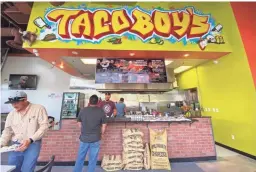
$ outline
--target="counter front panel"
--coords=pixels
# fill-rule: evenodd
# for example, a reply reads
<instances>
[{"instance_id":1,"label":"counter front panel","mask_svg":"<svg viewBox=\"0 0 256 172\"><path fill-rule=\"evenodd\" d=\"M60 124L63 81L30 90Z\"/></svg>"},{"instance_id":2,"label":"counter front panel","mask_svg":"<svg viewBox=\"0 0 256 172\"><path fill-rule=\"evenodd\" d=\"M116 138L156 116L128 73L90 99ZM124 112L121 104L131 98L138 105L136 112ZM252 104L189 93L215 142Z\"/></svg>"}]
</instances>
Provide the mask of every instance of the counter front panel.
<instances>
[{"instance_id":1,"label":"counter front panel","mask_svg":"<svg viewBox=\"0 0 256 172\"><path fill-rule=\"evenodd\" d=\"M144 134L144 142L149 142L149 128L154 129L161 129L166 128L168 135L168 155L171 160L179 160L198 159L203 160L212 159L216 159L216 154L211 122L211 118L196 118L196 121L192 123L184 122L175 122L171 123L165 122L118 122L108 123L107 129L104 137L101 144L101 148L98 160L101 161L104 154L109 154L114 155L122 154L122 129L127 128L139 128ZM49 131L43 141L39 162L47 162L52 154L56 156L56 162L75 162L77 154L79 144L79 140L80 130L78 127L76 120L67 120L62 120L62 126L61 130L57 131Z\"/></svg>"}]
</instances>

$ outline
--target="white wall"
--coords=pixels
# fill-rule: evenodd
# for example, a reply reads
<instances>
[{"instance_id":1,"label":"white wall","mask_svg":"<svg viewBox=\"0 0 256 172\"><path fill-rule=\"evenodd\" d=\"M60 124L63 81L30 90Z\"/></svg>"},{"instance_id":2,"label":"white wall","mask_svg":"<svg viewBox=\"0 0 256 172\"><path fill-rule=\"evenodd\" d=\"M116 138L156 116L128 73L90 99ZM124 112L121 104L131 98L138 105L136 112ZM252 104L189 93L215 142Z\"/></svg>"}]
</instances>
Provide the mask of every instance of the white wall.
<instances>
[{"instance_id":1,"label":"white wall","mask_svg":"<svg viewBox=\"0 0 256 172\"><path fill-rule=\"evenodd\" d=\"M37 91L43 90L60 91L66 91L69 89L70 75L62 71L57 68L56 67L52 68L52 65L45 61L39 58L27 57L8 57L8 58L5 65L3 71L2 69L2 73L1 84L6 83L5 80L8 81L9 79L9 74L33 74L37 75L39 79L38 84Z\"/></svg>"}]
</instances>

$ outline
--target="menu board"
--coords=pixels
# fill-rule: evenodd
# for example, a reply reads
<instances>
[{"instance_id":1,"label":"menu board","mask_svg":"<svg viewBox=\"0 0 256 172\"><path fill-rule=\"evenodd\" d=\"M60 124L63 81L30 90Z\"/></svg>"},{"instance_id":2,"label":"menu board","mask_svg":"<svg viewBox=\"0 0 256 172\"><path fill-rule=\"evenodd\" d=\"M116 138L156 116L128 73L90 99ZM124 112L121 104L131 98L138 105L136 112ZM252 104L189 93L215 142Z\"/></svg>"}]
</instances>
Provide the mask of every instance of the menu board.
<instances>
[{"instance_id":1,"label":"menu board","mask_svg":"<svg viewBox=\"0 0 256 172\"><path fill-rule=\"evenodd\" d=\"M103 58L105 59L97 59L96 71L95 80L96 83L165 83L167 82L167 78L164 59L109 59Z\"/></svg>"}]
</instances>

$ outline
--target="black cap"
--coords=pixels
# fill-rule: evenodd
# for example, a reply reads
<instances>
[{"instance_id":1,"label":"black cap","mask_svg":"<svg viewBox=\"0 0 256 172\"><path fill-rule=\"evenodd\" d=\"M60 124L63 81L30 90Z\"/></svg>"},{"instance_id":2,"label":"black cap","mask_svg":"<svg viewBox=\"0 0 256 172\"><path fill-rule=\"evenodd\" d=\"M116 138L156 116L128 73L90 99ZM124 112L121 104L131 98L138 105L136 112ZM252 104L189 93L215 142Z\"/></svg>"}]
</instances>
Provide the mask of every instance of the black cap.
<instances>
[{"instance_id":1,"label":"black cap","mask_svg":"<svg viewBox=\"0 0 256 172\"><path fill-rule=\"evenodd\" d=\"M111 93L107 92L106 91L105 95L111 95Z\"/></svg>"}]
</instances>

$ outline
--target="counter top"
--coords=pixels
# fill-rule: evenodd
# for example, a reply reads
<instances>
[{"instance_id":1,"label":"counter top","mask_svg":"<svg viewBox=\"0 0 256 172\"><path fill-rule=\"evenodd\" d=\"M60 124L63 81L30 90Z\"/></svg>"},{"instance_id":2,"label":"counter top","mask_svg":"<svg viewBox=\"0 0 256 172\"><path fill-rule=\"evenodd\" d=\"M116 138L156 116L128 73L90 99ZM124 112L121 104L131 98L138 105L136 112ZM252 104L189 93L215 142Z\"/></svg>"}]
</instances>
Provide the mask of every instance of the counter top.
<instances>
[{"instance_id":1,"label":"counter top","mask_svg":"<svg viewBox=\"0 0 256 172\"><path fill-rule=\"evenodd\" d=\"M192 119L180 120L172 120L174 121L170 120L166 121L162 120L156 120L144 121L140 121L132 120L129 118L121 117L117 117L119 118L107 118L107 123L122 123L120 122L129 123L151 123L158 122L173 123L192 123L198 121L197 119L193 119L192 117Z\"/></svg>"}]
</instances>

